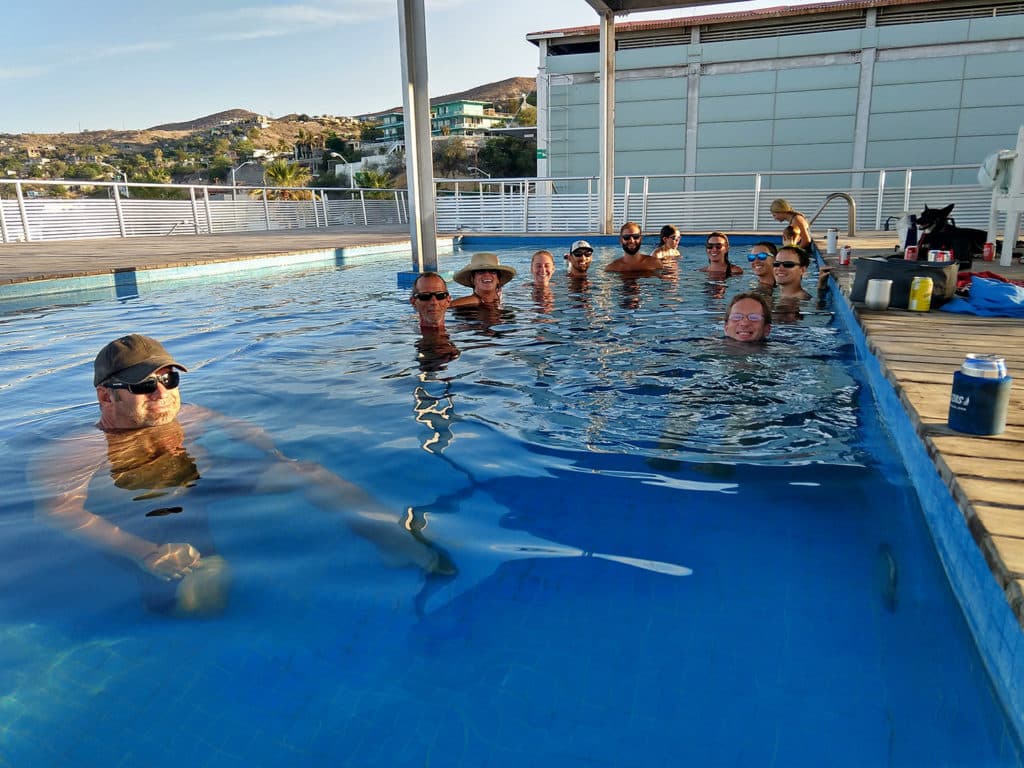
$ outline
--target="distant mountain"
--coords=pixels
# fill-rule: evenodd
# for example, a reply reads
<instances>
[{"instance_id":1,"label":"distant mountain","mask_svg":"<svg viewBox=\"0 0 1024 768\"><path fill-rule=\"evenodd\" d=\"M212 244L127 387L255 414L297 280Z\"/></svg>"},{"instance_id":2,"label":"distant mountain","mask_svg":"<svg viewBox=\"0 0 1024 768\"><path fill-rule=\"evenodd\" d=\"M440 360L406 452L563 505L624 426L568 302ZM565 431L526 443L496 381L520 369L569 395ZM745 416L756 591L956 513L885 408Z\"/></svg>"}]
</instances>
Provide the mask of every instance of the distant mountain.
<instances>
[{"instance_id":1,"label":"distant mountain","mask_svg":"<svg viewBox=\"0 0 1024 768\"><path fill-rule=\"evenodd\" d=\"M184 131L207 130L218 127L225 121L235 121L254 120L260 116L250 111L242 109L231 109L194 119L190 121L164 124L152 127L146 130L155 131Z\"/></svg>"}]
</instances>

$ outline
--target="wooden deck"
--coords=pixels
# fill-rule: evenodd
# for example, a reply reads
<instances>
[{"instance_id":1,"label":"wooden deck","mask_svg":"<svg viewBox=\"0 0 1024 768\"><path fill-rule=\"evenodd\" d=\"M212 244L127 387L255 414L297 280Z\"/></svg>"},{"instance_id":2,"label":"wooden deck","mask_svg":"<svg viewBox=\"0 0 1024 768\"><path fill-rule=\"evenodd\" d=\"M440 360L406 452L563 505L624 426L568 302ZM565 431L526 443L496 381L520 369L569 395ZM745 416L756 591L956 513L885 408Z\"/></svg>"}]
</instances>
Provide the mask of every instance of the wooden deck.
<instances>
[{"instance_id":1,"label":"wooden deck","mask_svg":"<svg viewBox=\"0 0 1024 768\"><path fill-rule=\"evenodd\" d=\"M877 356L940 473L957 502L974 537L1021 624L1024 628L1024 319L994 318L939 312L922 313L899 310L872 311L858 305L855 312L873 353ZM984 437L961 434L948 428L947 421L952 378L967 353L989 353L1003 356L1013 380L1006 430L998 436ZM1001 267L996 263L975 261L973 271L991 271L1013 280L1024 280L1024 266ZM891 253L891 243L855 243L858 254ZM852 282L855 264L848 268L832 267L844 293Z\"/></svg>"},{"instance_id":2,"label":"wooden deck","mask_svg":"<svg viewBox=\"0 0 1024 768\"><path fill-rule=\"evenodd\" d=\"M938 312L919 313L896 310L873 312L858 307L856 314L867 338L940 472L1023 627L1024 623L1024 320L985 318ZM373 229L336 227L324 229L261 233L53 242L0 245L0 284L142 269L248 259L313 250L409 242L408 231L403 227ZM945 426L953 374L968 352L1001 354L1014 378L1007 431L996 437L973 437L952 432ZM892 253L896 233L886 232L839 239L854 246L857 257ZM1024 266L999 267L998 263L975 262L975 271L989 270L1013 279L1024 279ZM834 267L834 274L841 288L850 286L854 267Z\"/></svg>"}]
</instances>

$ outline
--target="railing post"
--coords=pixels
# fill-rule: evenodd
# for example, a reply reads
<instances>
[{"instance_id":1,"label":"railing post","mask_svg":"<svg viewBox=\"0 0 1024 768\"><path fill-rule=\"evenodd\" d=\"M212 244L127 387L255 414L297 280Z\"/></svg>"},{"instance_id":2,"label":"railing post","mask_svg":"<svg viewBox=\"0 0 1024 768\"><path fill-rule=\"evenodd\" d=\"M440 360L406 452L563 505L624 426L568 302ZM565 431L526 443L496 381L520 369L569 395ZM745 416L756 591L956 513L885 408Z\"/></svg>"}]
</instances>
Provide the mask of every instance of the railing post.
<instances>
[{"instance_id":1,"label":"railing post","mask_svg":"<svg viewBox=\"0 0 1024 768\"><path fill-rule=\"evenodd\" d=\"M2 195L0 197L0 243L5 243L10 242L7 227Z\"/></svg>"},{"instance_id":2,"label":"railing post","mask_svg":"<svg viewBox=\"0 0 1024 768\"><path fill-rule=\"evenodd\" d=\"M629 176L624 176L623 211L622 222L630 221L630 217L629 213L631 192L630 191L631 185Z\"/></svg>"},{"instance_id":3,"label":"railing post","mask_svg":"<svg viewBox=\"0 0 1024 768\"><path fill-rule=\"evenodd\" d=\"M886 176L886 170L882 168L879 172L877 191L876 215L874 229L877 231L882 229L882 219L884 195Z\"/></svg>"},{"instance_id":4,"label":"railing post","mask_svg":"<svg viewBox=\"0 0 1024 768\"><path fill-rule=\"evenodd\" d=\"M311 190L311 201L314 217L314 228L320 228L320 224L319 211L317 205L317 199L316 190ZM301 229L301 222L300 227Z\"/></svg>"},{"instance_id":5,"label":"railing post","mask_svg":"<svg viewBox=\"0 0 1024 768\"><path fill-rule=\"evenodd\" d=\"M212 217L212 212L210 200L210 193L208 185L203 187L204 207L206 219L207 234L213 234Z\"/></svg>"},{"instance_id":6,"label":"railing post","mask_svg":"<svg viewBox=\"0 0 1024 768\"><path fill-rule=\"evenodd\" d=\"M455 211L456 227L462 226L461 201L461 190L459 182L457 181L453 184L455 184L454 194L455 198Z\"/></svg>"},{"instance_id":7,"label":"railing post","mask_svg":"<svg viewBox=\"0 0 1024 768\"><path fill-rule=\"evenodd\" d=\"M20 180L15 183L15 190L24 237L25 242L29 242L32 240L25 202Z\"/></svg>"},{"instance_id":8,"label":"railing post","mask_svg":"<svg viewBox=\"0 0 1024 768\"><path fill-rule=\"evenodd\" d=\"M529 184L525 179L522 181L523 197L523 232L529 232Z\"/></svg>"},{"instance_id":9,"label":"railing post","mask_svg":"<svg viewBox=\"0 0 1024 768\"><path fill-rule=\"evenodd\" d=\"M641 224L641 232L645 231L647 226L648 193L649 193L649 176L643 176L642 193L642 201Z\"/></svg>"},{"instance_id":10,"label":"railing post","mask_svg":"<svg viewBox=\"0 0 1024 768\"><path fill-rule=\"evenodd\" d=\"M762 189L762 173L756 173L754 177L754 193L753 206L752 229L757 230L759 223L759 215L760 201Z\"/></svg>"},{"instance_id":11,"label":"railing post","mask_svg":"<svg viewBox=\"0 0 1024 768\"><path fill-rule=\"evenodd\" d=\"M588 177L587 182L587 229L591 230L595 229L593 206L593 177Z\"/></svg>"},{"instance_id":12,"label":"railing post","mask_svg":"<svg viewBox=\"0 0 1024 768\"><path fill-rule=\"evenodd\" d=\"M401 199L401 190L395 190L395 200L397 213L398 223L400 224L404 223L403 220L402 208Z\"/></svg>"},{"instance_id":13,"label":"railing post","mask_svg":"<svg viewBox=\"0 0 1024 768\"><path fill-rule=\"evenodd\" d=\"M364 190L360 188L359 192L360 196L360 201L362 210L363 220L364 226L368 226L368 219L367 214L365 197Z\"/></svg>"},{"instance_id":14,"label":"railing post","mask_svg":"<svg viewBox=\"0 0 1024 768\"><path fill-rule=\"evenodd\" d=\"M908 211L910 210L910 196L912 176L912 170L908 167L905 171L905 180L904 191L903 210Z\"/></svg>"},{"instance_id":15,"label":"railing post","mask_svg":"<svg viewBox=\"0 0 1024 768\"><path fill-rule=\"evenodd\" d=\"M119 227L120 236L126 239L126 231L120 193L118 186L116 184L113 186L115 209L116 215Z\"/></svg>"},{"instance_id":16,"label":"railing post","mask_svg":"<svg viewBox=\"0 0 1024 768\"><path fill-rule=\"evenodd\" d=\"M330 225L328 199L326 190L320 190L320 199L323 211L325 227L329 227Z\"/></svg>"},{"instance_id":17,"label":"railing post","mask_svg":"<svg viewBox=\"0 0 1024 768\"><path fill-rule=\"evenodd\" d=\"M271 222L267 190L265 186L262 190L262 200L264 209L265 223L265 227L267 231L271 231Z\"/></svg>"},{"instance_id":18,"label":"railing post","mask_svg":"<svg viewBox=\"0 0 1024 768\"><path fill-rule=\"evenodd\" d=\"M189 189L193 218L193 228L196 235L200 234L199 225L197 199L196 201L195 187L190 185Z\"/></svg>"}]
</instances>

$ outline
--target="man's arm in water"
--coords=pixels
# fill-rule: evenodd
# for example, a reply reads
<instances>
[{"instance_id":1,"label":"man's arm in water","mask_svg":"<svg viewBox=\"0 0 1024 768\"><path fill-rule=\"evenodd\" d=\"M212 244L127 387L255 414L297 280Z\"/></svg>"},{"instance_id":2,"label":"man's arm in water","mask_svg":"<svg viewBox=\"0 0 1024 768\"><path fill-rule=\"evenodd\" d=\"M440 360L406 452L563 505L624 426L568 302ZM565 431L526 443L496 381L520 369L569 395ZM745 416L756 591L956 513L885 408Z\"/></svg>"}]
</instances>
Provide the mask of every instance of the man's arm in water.
<instances>
[{"instance_id":1,"label":"man's arm in water","mask_svg":"<svg viewBox=\"0 0 1024 768\"><path fill-rule=\"evenodd\" d=\"M102 517L87 510L88 489L91 481L104 464L106 452L105 436L98 429L71 439L57 441L29 461L27 475L36 495L37 516L47 524L88 542L94 547L129 560L145 571L165 580L181 578L199 562L199 552L189 544L152 542L124 530Z\"/></svg>"}]
</instances>

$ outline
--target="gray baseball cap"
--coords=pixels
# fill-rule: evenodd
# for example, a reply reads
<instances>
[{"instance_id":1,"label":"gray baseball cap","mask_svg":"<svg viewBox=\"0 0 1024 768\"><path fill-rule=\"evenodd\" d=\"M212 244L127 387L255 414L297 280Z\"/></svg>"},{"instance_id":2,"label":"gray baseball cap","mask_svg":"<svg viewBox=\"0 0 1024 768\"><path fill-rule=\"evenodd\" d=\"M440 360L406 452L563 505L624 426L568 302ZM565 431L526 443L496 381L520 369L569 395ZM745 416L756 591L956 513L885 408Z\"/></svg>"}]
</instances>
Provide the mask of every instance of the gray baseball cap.
<instances>
[{"instance_id":1,"label":"gray baseball cap","mask_svg":"<svg viewBox=\"0 0 1024 768\"><path fill-rule=\"evenodd\" d=\"M134 384L142 381L161 368L172 366L186 372L187 368L174 360L161 343L153 338L138 334L130 334L111 342L101 349L94 362L94 386L98 386L109 379L114 378L123 383Z\"/></svg>"}]
</instances>

